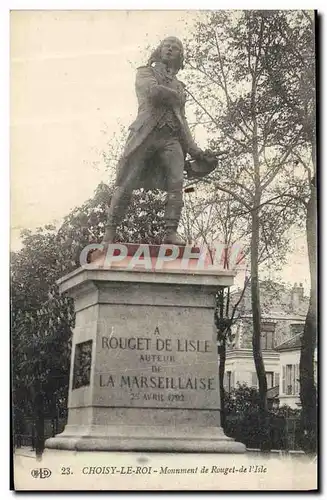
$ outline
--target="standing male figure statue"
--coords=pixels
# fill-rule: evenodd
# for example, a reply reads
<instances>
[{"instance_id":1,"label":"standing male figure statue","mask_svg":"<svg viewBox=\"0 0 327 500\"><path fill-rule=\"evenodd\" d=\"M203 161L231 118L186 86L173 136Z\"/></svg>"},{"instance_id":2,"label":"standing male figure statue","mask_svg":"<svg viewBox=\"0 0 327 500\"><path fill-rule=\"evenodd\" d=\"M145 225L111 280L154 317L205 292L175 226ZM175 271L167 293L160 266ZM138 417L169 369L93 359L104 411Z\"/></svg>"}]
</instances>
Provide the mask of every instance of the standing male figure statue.
<instances>
[{"instance_id":1,"label":"standing male figure statue","mask_svg":"<svg viewBox=\"0 0 327 500\"><path fill-rule=\"evenodd\" d=\"M205 153L194 143L185 115L185 85L176 78L177 73L183 66L184 55L182 43L176 37L168 37L161 42L159 46L152 54L147 65L138 68L136 78L136 93L138 101L138 114L136 119L130 127L130 131L123 154L118 164L116 181L116 185L109 209L106 229L103 244L113 243L115 239L117 226L121 223L131 199L132 191L140 188L149 189L158 189L166 191L167 195L164 219L166 228L163 243L168 244L185 245L183 239L177 234L177 230L183 205L183 198L182 194L185 159L187 153L194 159L204 159Z\"/></svg>"}]
</instances>

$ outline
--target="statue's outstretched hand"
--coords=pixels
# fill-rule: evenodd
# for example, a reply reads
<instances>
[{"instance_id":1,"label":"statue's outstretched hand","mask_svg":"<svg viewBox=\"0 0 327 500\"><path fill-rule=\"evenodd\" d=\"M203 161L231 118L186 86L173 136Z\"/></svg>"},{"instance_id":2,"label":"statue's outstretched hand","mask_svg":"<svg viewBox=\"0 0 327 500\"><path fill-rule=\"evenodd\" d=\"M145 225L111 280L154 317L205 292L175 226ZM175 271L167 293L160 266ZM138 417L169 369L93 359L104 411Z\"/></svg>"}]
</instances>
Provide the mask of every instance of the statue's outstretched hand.
<instances>
[{"instance_id":1,"label":"statue's outstretched hand","mask_svg":"<svg viewBox=\"0 0 327 500\"><path fill-rule=\"evenodd\" d=\"M198 160L204 160L210 162L216 161L216 153L209 149L206 149L204 152L201 148L195 147L197 148L192 148L189 152L190 155L193 159Z\"/></svg>"}]
</instances>

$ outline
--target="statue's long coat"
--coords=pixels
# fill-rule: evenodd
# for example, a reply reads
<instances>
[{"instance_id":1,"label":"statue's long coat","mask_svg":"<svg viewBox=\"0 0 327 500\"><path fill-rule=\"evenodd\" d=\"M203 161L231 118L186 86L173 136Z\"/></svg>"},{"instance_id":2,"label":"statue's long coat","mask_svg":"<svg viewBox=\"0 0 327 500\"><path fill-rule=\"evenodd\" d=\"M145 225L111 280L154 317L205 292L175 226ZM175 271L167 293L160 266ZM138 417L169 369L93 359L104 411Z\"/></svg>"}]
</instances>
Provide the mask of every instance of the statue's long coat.
<instances>
[{"instance_id":1,"label":"statue's long coat","mask_svg":"<svg viewBox=\"0 0 327 500\"><path fill-rule=\"evenodd\" d=\"M149 190L156 189L167 190L165 172L161 165L157 162L150 161L144 166L143 161L136 161L135 152L138 152L137 157L142 157L142 146L144 149L144 141L162 119L167 110L167 101L165 98L165 88L168 87L178 91L180 96L179 105L175 105L171 107L180 125L181 135L181 145L185 155L192 148L196 147L186 120L185 113L185 95L184 84L175 77L171 77L167 72L165 66L161 63L156 63L154 67L146 66L138 68L136 78L136 93L138 101L138 114L136 119L129 128L130 132L125 147L123 154L118 164L116 184L122 185L130 169L138 169L137 181L133 181L132 189L144 188ZM155 92L157 99L152 99Z\"/></svg>"}]
</instances>

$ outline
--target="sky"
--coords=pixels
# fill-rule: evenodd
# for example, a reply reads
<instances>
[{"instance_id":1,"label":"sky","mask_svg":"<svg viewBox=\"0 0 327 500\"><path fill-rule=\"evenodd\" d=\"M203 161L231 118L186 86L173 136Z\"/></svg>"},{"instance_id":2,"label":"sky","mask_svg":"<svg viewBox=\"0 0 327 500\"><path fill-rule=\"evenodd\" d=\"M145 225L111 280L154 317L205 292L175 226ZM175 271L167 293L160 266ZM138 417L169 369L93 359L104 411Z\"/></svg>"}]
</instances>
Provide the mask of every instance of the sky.
<instances>
[{"instance_id":1,"label":"sky","mask_svg":"<svg viewBox=\"0 0 327 500\"><path fill-rule=\"evenodd\" d=\"M20 248L19 232L24 228L34 229L48 223L58 224L69 211L91 197L98 183L109 179L100 156L112 134L118 131L120 124L127 127L134 118L137 110L134 90L135 68L146 62L146 46L155 47L164 36L173 35L183 38L187 29L185 21L191 22L195 12L174 11L47 11L12 11L10 20L11 40L10 52L11 64L10 88L11 194L11 247L14 251ZM294 250L280 276L284 281L309 283L305 238L299 234L294 240Z\"/></svg>"}]
</instances>

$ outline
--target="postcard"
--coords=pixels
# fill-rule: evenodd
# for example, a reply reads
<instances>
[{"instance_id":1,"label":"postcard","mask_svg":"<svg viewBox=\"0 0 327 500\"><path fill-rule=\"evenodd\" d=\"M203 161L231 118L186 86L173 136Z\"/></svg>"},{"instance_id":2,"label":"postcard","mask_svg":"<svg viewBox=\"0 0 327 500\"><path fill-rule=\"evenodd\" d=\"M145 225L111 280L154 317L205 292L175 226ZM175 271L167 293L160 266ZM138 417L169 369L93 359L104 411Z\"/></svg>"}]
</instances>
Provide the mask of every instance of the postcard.
<instances>
[{"instance_id":1,"label":"postcard","mask_svg":"<svg viewBox=\"0 0 327 500\"><path fill-rule=\"evenodd\" d=\"M310 10L215 10L213 11L133 10L12 10L10 15L11 163L11 300L13 489L17 491L232 491L317 491L318 388L317 311L316 53L318 14Z\"/></svg>"}]
</instances>

